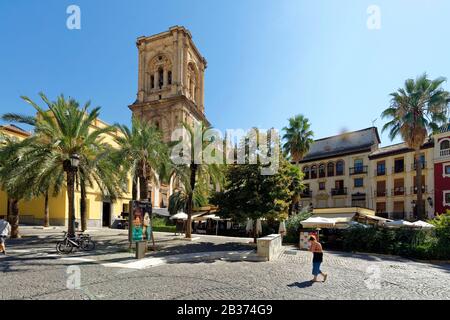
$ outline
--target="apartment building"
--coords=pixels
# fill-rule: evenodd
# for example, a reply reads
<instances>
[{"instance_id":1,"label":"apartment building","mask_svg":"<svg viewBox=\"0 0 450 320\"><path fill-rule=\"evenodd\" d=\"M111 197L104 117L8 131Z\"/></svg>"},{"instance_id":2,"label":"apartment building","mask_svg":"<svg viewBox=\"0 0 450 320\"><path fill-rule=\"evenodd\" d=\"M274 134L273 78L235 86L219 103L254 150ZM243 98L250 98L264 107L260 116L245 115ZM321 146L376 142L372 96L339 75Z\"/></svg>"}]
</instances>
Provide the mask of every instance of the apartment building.
<instances>
[{"instance_id":1,"label":"apartment building","mask_svg":"<svg viewBox=\"0 0 450 320\"><path fill-rule=\"evenodd\" d=\"M402 143L380 148L380 138L376 127L364 129L316 140L311 147L309 152L300 163L306 187L301 197L300 203L303 207L309 205L315 208L352 207L358 206L375 210L378 216L393 219L404 219L413 220L416 216L416 200L417 196L416 175L417 164L414 155L414 151ZM422 171L422 181L423 203L427 215L431 218L437 213L441 213L450 208L450 126L442 127L440 134L432 137L422 146L420 164Z\"/></svg>"}]
</instances>

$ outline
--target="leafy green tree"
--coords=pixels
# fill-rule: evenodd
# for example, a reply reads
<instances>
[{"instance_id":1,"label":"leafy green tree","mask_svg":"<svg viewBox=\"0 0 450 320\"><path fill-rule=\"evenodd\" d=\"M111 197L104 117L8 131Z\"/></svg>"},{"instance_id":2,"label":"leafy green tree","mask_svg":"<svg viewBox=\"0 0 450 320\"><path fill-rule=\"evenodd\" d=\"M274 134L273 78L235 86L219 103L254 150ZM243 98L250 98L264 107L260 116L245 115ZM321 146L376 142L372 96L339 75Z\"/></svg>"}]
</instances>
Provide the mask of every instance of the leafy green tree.
<instances>
[{"instance_id":1,"label":"leafy green tree","mask_svg":"<svg viewBox=\"0 0 450 320\"><path fill-rule=\"evenodd\" d=\"M392 140L400 135L409 148L413 149L415 153L416 173L417 200L416 207L418 218L422 220L426 218L423 202L422 178L422 170L420 156L420 149L429 135L436 132L441 124L446 122L448 118L449 110L450 93L442 88L442 84L447 80L441 77L434 80L428 79L427 75L423 74L415 79L406 79L404 87L390 94L391 98L391 105L382 113L382 117L390 120L383 127L382 131L389 130L389 136Z\"/></svg>"},{"instance_id":2,"label":"leafy green tree","mask_svg":"<svg viewBox=\"0 0 450 320\"><path fill-rule=\"evenodd\" d=\"M254 240L256 244L256 220L262 218L271 218L286 219L290 201L294 192L291 188L293 178L300 181L301 177L299 171L293 170L291 165L288 161L281 157L278 173L271 175L262 175L261 170L262 166L260 162L256 164L239 164L229 165L226 172L226 179L224 190L215 194L211 199L211 202L219 207L219 215L225 218L231 218L237 221L244 221L251 218L254 222L253 233Z\"/></svg>"}]
</instances>

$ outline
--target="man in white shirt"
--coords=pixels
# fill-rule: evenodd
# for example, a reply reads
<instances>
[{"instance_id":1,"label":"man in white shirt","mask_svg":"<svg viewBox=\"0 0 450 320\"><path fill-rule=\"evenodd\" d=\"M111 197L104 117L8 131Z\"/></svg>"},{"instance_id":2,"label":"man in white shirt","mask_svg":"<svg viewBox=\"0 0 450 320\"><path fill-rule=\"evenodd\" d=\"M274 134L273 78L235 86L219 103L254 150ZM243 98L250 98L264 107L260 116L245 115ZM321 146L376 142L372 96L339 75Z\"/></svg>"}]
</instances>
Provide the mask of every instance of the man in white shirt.
<instances>
[{"instance_id":1,"label":"man in white shirt","mask_svg":"<svg viewBox=\"0 0 450 320\"><path fill-rule=\"evenodd\" d=\"M0 216L0 253L6 254L5 240L7 236L9 236L11 231L11 227L9 223L4 219L5 217L4 216Z\"/></svg>"}]
</instances>

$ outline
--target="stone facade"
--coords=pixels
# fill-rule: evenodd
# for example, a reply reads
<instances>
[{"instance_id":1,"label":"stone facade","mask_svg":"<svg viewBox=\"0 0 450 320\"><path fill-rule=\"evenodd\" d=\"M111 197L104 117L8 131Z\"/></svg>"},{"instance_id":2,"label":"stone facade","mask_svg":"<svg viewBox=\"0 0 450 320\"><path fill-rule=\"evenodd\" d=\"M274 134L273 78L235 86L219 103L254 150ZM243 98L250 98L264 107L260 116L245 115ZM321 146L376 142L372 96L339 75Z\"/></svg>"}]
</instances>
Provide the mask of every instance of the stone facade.
<instances>
[{"instance_id":1,"label":"stone facade","mask_svg":"<svg viewBox=\"0 0 450 320\"><path fill-rule=\"evenodd\" d=\"M190 32L182 27L175 26L165 32L148 37L141 37L137 39L137 45L139 58L138 87L137 99L130 107L133 115L149 121L163 131L165 141L170 141L171 133L184 122L191 123L198 121L208 122L204 114L204 73L208 63L201 55L193 42Z\"/></svg>"},{"instance_id":2,"label":"stone facade","mask_svg":"<svg viewBox=\"0 0 450 320\"><path fill-rule=\"evenodd\" d=\"M188 30L183 27L175 26L166 31L149 37L139 37L136 44L138 49L139 68L138 73L138 90L136 102L129 106L134 116L148 121L160 129L163 133L164 142L170 141L172 133L176 128L181 128L183 122L192 125L199 122L209 125L204 113L204 73L207 66L206 60L197 49ZM173 191L173 178L170 185L150 185L151 194L150 198L155 208L168 206L168 200Z\"/></svg>"}]
</instances>

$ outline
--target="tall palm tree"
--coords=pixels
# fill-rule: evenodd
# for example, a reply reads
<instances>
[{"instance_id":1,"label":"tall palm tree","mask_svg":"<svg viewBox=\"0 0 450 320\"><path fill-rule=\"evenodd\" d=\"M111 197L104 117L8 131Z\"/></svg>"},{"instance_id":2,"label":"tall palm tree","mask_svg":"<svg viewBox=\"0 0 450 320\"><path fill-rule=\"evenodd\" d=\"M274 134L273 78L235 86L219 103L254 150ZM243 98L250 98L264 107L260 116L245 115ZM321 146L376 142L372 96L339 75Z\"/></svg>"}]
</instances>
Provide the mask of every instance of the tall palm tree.
<instances>
[{"instance_id":1,"label":"tall palm tree","mask_svg":"<svg viewBox=\"0 0 450 320\"><path fill-rule=\"evenodd\" d=\"M19 179L20 183L14 183L19 175L17 163L19 162L22 156L21 151L24 143L13 137L9 137L0 133L0 187L7 193L8 201L8 220L11 225L11 237L16 238L20 237L19 232L19 209L18 204L21 199L29 198L30 194L27 189L23 179Z\"/></svg>"},{"instance_id":2,"label":"tall palm tree","mask_svg":"<svg viewBox=\"0 0 450 320\"><path fill-rule=\"evenodd\" d=\"M102 191L107 194L118 190L119 177L111 166L106 166L102 170L98 165L98 158L103 159L101 155L107 153L109 145L103 142L104 134L114 131L114 127L108 127L97 129L92 126L99 115L100 107L96 107L89 111L90 102L81 107L77 101L71 98L65 99L63 95L59 96L55 102L52 102L41 92L40 97L47 106L48 110L43 109L27 97L21 97L34 108L37 113L34 124L35 134L28 139L28 148L24 149L25 157L21 160L19 168L24 177L29 177L34 184L51 185L47 182L51 179L57 183L65 184L67 190L69 203L69 214L68 233L73 235L75 218L74 211L74 200L75 182L80 178L80 172L86 172L90 173L88 180L95 181ZM80 159L78 173L71 167L70 158L76 154ZM27 123L30 119L17 117L17 122ZM104 173L105 168L112 170L108 174ZM105 181L104 177L110 177L112 181Z\"/></svg>"},{"instance_id":3,"label":"tall palm tree","mask_svg":"<svg viewBox=\"0 0 450 320\"><path fill-rule=\"evenodd\" d=\"M314 141L313 139L314 133L310 128L310 124L307 118L300 114L293 117L289 119L289 125L283 128L284 134L282 138L285 142L282 147L284 152L286 156L290 156L291 160L295 162L296 166L300 162L306 153L308 152L311 145Z\"/></svg>"},{"instance_id":4,"label":"tall palm tree","mask_svg":"<svg viewBox=\"0 0 450 320\"><path fill-rule=\"evenodd\" d=\"M125 172L130 172L132 176L133 190L133 200L137 199L137 186L139 181L139 199L144 200L149 200L149 183L159 183L159 177L169 163L168 147L163 141L162 136L162 132L156 127L136 117L132 117L132 129L124 125L115 124L121 133L114 138L119 147L114 154L115 163L123 167Z\"/></svg>"},{"instance_id":5,"label":"tall palm tree","mask_svg":"<svg viewBox=\"0 0 450 320\"><path fill-rule=\"evenodd\" d=\"M178 178L183 187L183 191L185 195L185 201L186 213L188 217L186 223L186 238L192 238L192 217L194 206L196 202L200 203L199 199L201 199L202 195L201 189L208 188L211 181L214 185L218 184L223 186L224 178L224 170L223 165L211 163L211 164L204 163L204 161L196 161L198 157L198 153L203 153L208 144L208 141L204 141L205 133L210 128L201 123L195 128L184 122L182 127L186 130L189 141L190 151L189 163L177 164L172 164L172 168L169 172L171 177L173 175ZM198 140L197 139L202 140L201 150L197 150L194 146ZM201 135L201 139L196 135Z\"/></svg>"},{"instance_id":6,"label":"tall palm tree","mask_svg":"<svg viewBox=\"0 0 450 320\"><path fill-rule=\"evenodd\" d=\"M291 159L291 161L294 161L297 167L299 163L308 152L311 146L314 141L313 139L314 133L310 128L310 124L308 119L300 114L289 119L289 125L283 128L284 134L282 138L285 141L282 147L285 156ZM295 192L293 196L289 210L290 215L299 201L300 197L298 192Z\"/></svg>"},{"instance_id":7,"label":"tall palm tree","mask_svg":"<svg viewBox=\"0 0 450 320\"><path fill-rule=\"evenodd\" d=\"M447 80L442 77L432 80L428 79L427 74L425 73L415 79L406 79L404 87L390 94L391 98L390 106L382 112L382 118L386 118L390 120L383 126L382 132L389 129L389 136L391 140L400 135L409 148L413 149L415 153L416 173L417 200L416 205L417 214L419 219L425 219L425 212L423 204L422 175L422 170L420 158L420 148L424 143L429 134L435 133L441 124L446 122L449 112L450 93L440 86Z\"/></svg>"}]
</instances>

